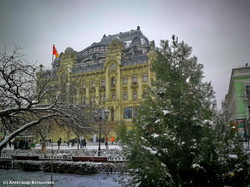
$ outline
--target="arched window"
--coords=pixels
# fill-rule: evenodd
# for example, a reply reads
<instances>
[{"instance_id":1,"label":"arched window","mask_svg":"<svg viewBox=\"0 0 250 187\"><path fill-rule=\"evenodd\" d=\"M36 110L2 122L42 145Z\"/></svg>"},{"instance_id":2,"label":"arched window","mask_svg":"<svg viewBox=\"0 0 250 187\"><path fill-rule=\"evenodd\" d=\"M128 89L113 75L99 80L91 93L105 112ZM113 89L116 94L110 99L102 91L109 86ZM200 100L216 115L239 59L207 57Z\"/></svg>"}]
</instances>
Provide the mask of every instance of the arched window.
<instances>
[{"instance_id":1,"label":"arched window","mask_svg":"<svg viewBox=\"0 0 250 187\"><path fill-rule=\"evenodd\" d=\"M125 108L123 112L123 119L131 119L136 117L138 112L138 107L127 107L129 108Z\"/></svg>"},{"instance_id":2,"label":"arched window","mask_svg":"<svg viewBox=\"0 0 250 187\"><path fill-rule=\"evenodd\" d=\"M123 114L124 119L132 119L132 107L128 107L130 108L125 108L124 111L124 116Z\"/></svg>"}]
</instances>

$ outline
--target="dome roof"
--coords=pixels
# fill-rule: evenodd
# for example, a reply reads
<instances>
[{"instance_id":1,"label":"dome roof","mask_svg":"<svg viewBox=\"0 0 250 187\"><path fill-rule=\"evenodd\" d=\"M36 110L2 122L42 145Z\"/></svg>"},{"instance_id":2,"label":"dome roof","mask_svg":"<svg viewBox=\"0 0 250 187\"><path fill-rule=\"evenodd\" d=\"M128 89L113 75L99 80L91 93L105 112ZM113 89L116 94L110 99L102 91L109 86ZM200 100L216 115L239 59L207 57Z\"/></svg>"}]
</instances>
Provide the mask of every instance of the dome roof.
<instances>
[{"instance_id":1,"label":"dome roof","mask_svg":"<svg viewBox=\"0 0 250 187\"><path fill-rule=\"evenodd\" d=\"M121 42L121 39L117 36L113 38L110 40L118 43Z\"/></svg>"},{"instance_id":2,"label":"dome roof","mask_svg":"<svg viewBox=\"0 0 250 187\"><path fill-rule=\"evenodd\" d=\"M73 48L69 47L68 46L65 50L65 54L66 53L70 54L75 52Z\"/></svg>"}]
</instances>

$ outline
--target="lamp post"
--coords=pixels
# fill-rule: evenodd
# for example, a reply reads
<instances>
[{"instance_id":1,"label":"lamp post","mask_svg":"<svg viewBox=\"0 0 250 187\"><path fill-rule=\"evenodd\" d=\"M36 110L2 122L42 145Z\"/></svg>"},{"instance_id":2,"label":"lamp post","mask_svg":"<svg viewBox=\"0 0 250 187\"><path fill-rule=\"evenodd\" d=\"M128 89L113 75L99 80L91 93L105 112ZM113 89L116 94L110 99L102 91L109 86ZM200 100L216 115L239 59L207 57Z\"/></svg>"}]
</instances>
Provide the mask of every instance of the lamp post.
<instances>
[{"instance_id":1,"label":"lamp post","mask_svg":"<svg viewBox=\"0 0 250 187\"><path fill-rule=\"evenodd\" d=\"M108 110L100 109L95 111L94 111L96 119L99 121L99 141L98 152L98 156L100 156L101 150L101 138L102 128L102 124L103 120L105 122L107 120L109 113L109 111Z\"/></svg>"}]
</instances>

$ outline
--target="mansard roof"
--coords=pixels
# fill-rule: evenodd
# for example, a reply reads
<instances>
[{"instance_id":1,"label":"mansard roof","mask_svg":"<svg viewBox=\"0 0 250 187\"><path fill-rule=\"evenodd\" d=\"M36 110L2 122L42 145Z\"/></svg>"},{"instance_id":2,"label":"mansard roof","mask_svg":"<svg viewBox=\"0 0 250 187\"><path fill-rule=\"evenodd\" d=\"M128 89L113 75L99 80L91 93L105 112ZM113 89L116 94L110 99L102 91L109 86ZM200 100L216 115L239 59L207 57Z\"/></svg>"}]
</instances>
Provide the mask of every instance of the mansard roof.
<instances>
[{"instance_id":1,"label":"mansard roof","mask_svg":"<svg viewBox=\"0 0 250 187\"><path fill-rule=\"evenodd\" d=\"M122 33L124 32L121 32L117 34L111 35L107 35L109 36L104 35L103 38L102 38L100 43L105 43L105 44L110 42L113 38L118 37L116 38L120 38L120 40L124 42L131 41L136 37L142 38L141 37L147 38L142 34L142 33L139 26L138 25L137 30L133 30L129 31Z\"/></svg>"},{"instance_id":2,"label":"mansard roof","mask_svg":"<svg viewBox=\"0 0 250 187\"><path fill-rule=\"evenodd\" d=\"M133 30L125 32L119 32L121 33L106 36L106 35L103 36L100 42L95 42L91 45L81 51L76 52L76 58L77 64L73 67L72 72L75 73L87 72L99 70L103 69L103 65L105 61L107 48L112 40L117 40L122 42L124 47L124 57L121 63L124 66L145 63L147 63L147 58L146 54L149 52L150 48L149 42L147 38L143 34L138 26L136 30ZM56 63L54 63L51 65L55 68L58 63L59 65L60 58L55 60ZM72 48L67 48L67 51L71 51Z\"/></svg>"}]
</instances>

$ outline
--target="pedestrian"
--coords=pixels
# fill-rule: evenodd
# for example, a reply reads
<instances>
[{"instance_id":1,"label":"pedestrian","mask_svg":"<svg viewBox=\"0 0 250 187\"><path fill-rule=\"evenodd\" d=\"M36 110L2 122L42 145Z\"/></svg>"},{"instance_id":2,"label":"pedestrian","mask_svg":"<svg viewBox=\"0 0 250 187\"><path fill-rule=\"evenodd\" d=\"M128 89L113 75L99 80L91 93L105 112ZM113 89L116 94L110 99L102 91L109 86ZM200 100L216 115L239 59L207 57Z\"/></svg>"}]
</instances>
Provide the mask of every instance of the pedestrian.
<instances>
[{"instance_id":1,"label":"pedestrian","mask_svg":"<svg viewBox=\"0 0 250 187\"><path fill-rule=\"evenodd\" d=\"M113 138L112 136L111 139L110 139L112 144L112 146L115 140L114 136Z\"/></svg>"},{"instance_id":2,"label":"pedestrian","mask_svg":"<svg viewBox=\"0 0 250 187\"><path fill-rule=\"evenodd\" d=\"M24 149L28 149L28 141L26 139L24 142Z\"/></svg>"},{"instance_id":3,"label":"pedestrian","mask_svg":"<svg viewBox=\"0 0 250 187\"><path fill-rule=\"evenodd\" d=\"M83 139L83 147L87 148L86 147L86 143L87 145L86 140L87 139Z\"/></svg>"},{"instance_id":4,"label":"pedestrian","mask_svg":"<svg viewBox=\"0 0 250 187\"><path fill-rule=\"evenodd\" d=\"M68 148L70 144L70 140L68 140L67 142Z\"/></svg>"},{"instance_id":5,"label":"pedestrian","mask_svg":"<svg viewBox=\"0 0 250 187\"><path fill-rule=\"evenodd\" d=\"M19 149L23 149L24 144L24 140L20 140L19 143Z\"/></svg>"},{"instance_id":6,"label":"pedestrian","mask_svg":"<svg viewBox=\"0 0 250 187\"><path fill-rule=\"evenodd\" d=\"M108 150L108 142L107 141L105 142L106 150Z\"/></svg>"},{"instance_id":7,"label":"pedestrian","mask_svg":"<svg viewBox=\"0 0 250 187\"><path fill-rule=\"evenodd\" d=\"M61 137L60 137L57 142L58 146L58 151L60 148L60 146L62 141Z\"/></svg>"},{"instance_id":8,"label":"pedestrian","mask_svg":"<svg viewBox=\"0 0 250 187\"><path fill-rule=\"evenodd\" d=\"M17 140L14 140L13 143L14 149L18 149L18 144Z\"/></svg>"},{"instance_id":9,"label":"pedestrian","mask_svg":"<svg viewBox=\"0 0 250 187\"><path fill-rule=\"evenodd\" d=\"M11 150L11 148L12 142L10 141L9 140L9 146Z\"/></svg>"}]
</instances>

